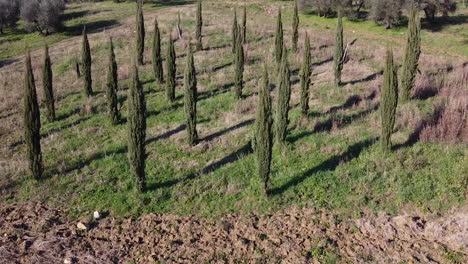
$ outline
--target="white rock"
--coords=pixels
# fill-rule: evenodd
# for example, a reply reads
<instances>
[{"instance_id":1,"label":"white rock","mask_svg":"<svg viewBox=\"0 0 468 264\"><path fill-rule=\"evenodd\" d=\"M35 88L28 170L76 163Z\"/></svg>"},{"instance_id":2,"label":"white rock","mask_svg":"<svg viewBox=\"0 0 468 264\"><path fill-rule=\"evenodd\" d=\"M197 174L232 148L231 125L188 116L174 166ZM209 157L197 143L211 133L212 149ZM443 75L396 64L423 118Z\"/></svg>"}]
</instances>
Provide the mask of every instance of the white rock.
<instances>
[{"instance_id":1,"label":"white rock","mask_svg":"<svg viewBox=\"0 0 468 264\"><path fill-rule=\"evenodd\" d=\"M77 227L78 229L82 230L86 230L87 229L86 225L82 224L84 223L78 222Z\"/></svg>"},{"instance_id":2,"label":"white rock","mask_svg":"<svg viewBox=\"0 0 468 264\"><path fill-rule=\"evenodd\" d=\"M95 220L101 219L99 218L101 217L98 211L94 211L93 216Z\"/></svg>"},{"instance_id":3,"label":"white rock","mask_svg":"<svg viewBox=\"0 0 468 264\"><path fill-rule=\"evenodd\" d=\"M65 258L63 262L65 264L71 264L72 262L70 258Z\"/></svg>"}]
</instances>

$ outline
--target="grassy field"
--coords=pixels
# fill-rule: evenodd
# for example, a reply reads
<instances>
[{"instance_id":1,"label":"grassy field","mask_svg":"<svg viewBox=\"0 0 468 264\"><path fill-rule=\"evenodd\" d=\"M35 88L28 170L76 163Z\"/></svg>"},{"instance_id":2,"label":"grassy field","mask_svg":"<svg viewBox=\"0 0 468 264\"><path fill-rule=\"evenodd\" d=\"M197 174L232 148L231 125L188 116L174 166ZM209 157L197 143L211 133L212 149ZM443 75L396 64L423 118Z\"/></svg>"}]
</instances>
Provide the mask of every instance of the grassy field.
<instances>
[{"instance_id":1,"label":"grassy field","mask_svg":"<svg viewBox=\"0 0 468 264\"><path fill-rule=\"evenodd\" d=\"M385 43L393 44L398 62L402 59L405 28L386 31L368 22L344 22L346 39L359 38L343 71L345 87L334 87L332 79L332 61L335 20L306 15L301 16L301 36L306 30L312 38L314 67L310 117L306 120L300 119L298 71L302 49L290 58L293 85L288 142L287 146L274 149L272 177L273 196L266 198L262 195L260 180L256 176L255 159L249 142L253 135L257 88L263 63L268 63L273 83L277 83L272 54L276 5L291 9L291 2L253 2L248 5L248 33L245 99L237 101L231 91L234 79L233 56L230 51L230 19L237 2L206 2L204 6L204 50L195 54L199 92L198 111L199 135L203 141L192 149L185 145L182 81L185 52L180 42L176 44L178 85L175 104L166 102L163 88L155 85L150 63L152 22L156 15L162 28L164 45L180 10L183 32L193 37L195 6L181 2L176 6L150 4L145 6L147 38L145 59L147 63L140 69L147 100L148 116L146 171L149 189L146 193L136 193L126 156L126 124L112 126L106 115L106 100L104 92L107 58L107 37L113 36L119 68L119 98L122 104L122 115L126 116L126 90L129 84L134 28L133 4L117 4L107 1L94 4L73 4L66 11L68 32L43 38L35 34L19 33L0 38L1 58L12 60L11 64L0 68L0 91L6 96L0 100L0 134L2 138L0 181L2 202L41 200L66 209L74 218L93 210L108 211L117 216L136 216L150 212L217 216L235 212L269 212L295 204L317 206L357 216L364 210L381 210L394 213L410 210L441 212L466 204L468 185L468 152L466 143L426 142L414 140L414 131L432 117L437 105L458 99L466 106L467 39L466 24L447 25L435 32L423 31L423 49L418 86L421 91L426 88L424 81L433 77L441 87L436 87L440 93L398 107L396 132L393 137L395 151L388 154L381 153L378 139L380 128L378 104ZM32 48L42 46L42 40L53 44L50 51L53 62L55 88L58 99L58 121L49 124L43 117L42 140L46 179L39 181L28 178L21 129L21 111L17 106L22 97L22 63L12 56L23 53L25 42ZM80 32L83 23L93 28L90 37L93 59L94 89L99 93L88 100L82 92L82 80L76 78L73 69L74 62L80 55ZM37 88L41 88L40 73L42 50L32 52ZM286 43L290 46L290 11L285 12ZM449 83L453 92L444 90ZM85 108L93 110L91 114L84 113Z\"/></svg>"}]
</instances>

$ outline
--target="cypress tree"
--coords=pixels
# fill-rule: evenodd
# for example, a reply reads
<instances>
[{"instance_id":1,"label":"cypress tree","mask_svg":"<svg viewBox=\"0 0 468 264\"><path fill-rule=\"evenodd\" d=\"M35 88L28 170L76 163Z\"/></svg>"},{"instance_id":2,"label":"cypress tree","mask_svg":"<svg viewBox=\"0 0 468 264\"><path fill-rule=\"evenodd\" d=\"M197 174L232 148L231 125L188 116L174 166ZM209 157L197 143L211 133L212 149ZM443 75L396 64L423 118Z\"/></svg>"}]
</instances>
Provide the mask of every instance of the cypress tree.
<instances>
[{"instance_id":1,"label":"cypress tree","mask_svg":"<svg viewBox=\"0 0 468 264\"><path fill-rule=\"evenodd\" d=\"M294 53L297 52L297 46L299 35L298 31L299 23L298 8L297 4L297 0L295 0L294 3L294 10L292 28L293 33L292 36L292 49Z\"/></svg>"},{"instance_id":2,"label":"cypress tree","mask_svg":"<svg viewBox=\"0 0 468 264\"><path fill-rule=\"evenodd\" d=\"M84 79L84 87L86 96L92 96L93 92L92 87L91 66L91 53L87 35L86 31L86 27L84 27L83 31L82 52L82 64Z\"/></svg>"},{"instance_id":3,"label":"cypress tree","mask_svg":"<svg viewBox=\"0 0 468 264\"><path fill-rule=\"evenodd\" d=\"M145 97L142 86L139 80L138 69L134 62L133 69L133 81L128 93L128 157L132 173L133 173L136 178L138 190L144 191L146 186L145 173L145 160L146 156L145 149L146 125L146 106Z\"/></svg>"},{"instance_id":4,"label":"cypress tree","mask_svg":"<svg viewBox=\"0 0 468 264\"><path fill-rule=\"evenodd\" d=\"M173 102L175 98L176 75L176 56L175 52L174 43L170 34L169 32L169 42L167 46L166 67L166 93L168 101Z\"/></svg>"},{"instance_id":5,"label":"cypress tree","mask_svg":"<svg viewBox=\"0 0 468 264\"><path fill-rule=\"evenodd\" d=\"M143 65L144 63L144 52L145 30L144 24L143 9L143 4L142 0L137 0L137 4L136 25L136 29L137 35L136 39L137 61L138 65Z\"/></svg>"},{"instance_id":6,"label":"cypress tree","mask_svg":"<svg viewBox=\"0 0 468 264\"><path fill-rule=\"evenodd\" d=\"M282 26L281 9L278 9L278 13L276 29L275 44L275 58L277 63L280 64L282 59L283 46L283 30Z\"/></svg>"},{"instance_id":7,"label":"cypress tree","mask_svg":"<svg viewBox=\"0 0 468 264\"><path fill-rule=\"evenodd\" d=\"M31 64L30 54L28 50L25 61L24 104L24 111L23 115L24 127L24 137L27 149L27 156L29 163L29 168L33 177L36 179L40 179L43 171L42 157L40 139L41 139L40 132L41 125L39 108L37 99L35 83L34 77Z\"/></svg>"},{"instance_id":8,"label":"cypress tree","mask_svg":"<svg viewBox=\"0 0 468 264\"><path fill-rule=\"evenodd\" d=\"M338 19L336 33L335 45L334 62L334 75L335 85L337 86L341 85L341 75L343 67L343 57L344 53L343 40L343 34L342 17L342 13L340 9L338 12Z\"/></svg>"},{"instance_id":9,"label":"cypress tree","mask_svg":"<svg viewBox=\"0 0 468 264\"><path fill-rule=\"evenodd\" d=\"M398 100L398 93L397 70L394 64L393 57L393 53L391 49L388 49L387 52L386 64L382 89L381 96L381 117L382 133L381 137L382 149L385 151L391 151L391 136L394 128L395 120L395 116Z\"/></svg>"},{"instance_id":10,"label":"cypress tree","mask_svg":"<svg viewBox=\"0 0 468 264\"><path fill-rule=\"evenodd\" d=\"M161 50L161 42L160 33L157 20L155 17L154 24L153 46L152 58L153 70L157 84L161 84L164 82L163 71L162 61Z\"/></svg>"},{"instance_id":11,"label":"cypress tree","mask_svg":"<svg viewBox=\"0 0 468 264\"><path fill-rule=\"evenodd\" d=\"M54 95L53 90L53 80L52 73L51 62L49 54L49 49L47 45L46 45L44 50L44 54L43 77L43 83L44 101L46 105L47 111L47 117L48 121L52 121L55 120L56 115L55 114Z\"/></svg>"},{"instance_id":12,"label":"cypress tree","mask_svg":"<svg viewBox=\"0 0 468 264\"><path fill-rule=\"evenodd\" d=\"M247 41L247 29L246 31L247 25L246 27L247 19L247 12L246 7L244 4L243 10L242 27L242 42L244 45Z\"/></svg>"},{"instance_id":13,"label":"cypress tree","mask_svg":"<svg viewBox=\"0 0 468 264\"><path fill-rule=\"evenodd\" d=\"M242 40L239 36L237 39L236 49L235 60L235 97L239 100L242 96L243 82L244 62L244 50L242 42Z\"/></svg>"},{"instance_id":14,"label":"cypress tree","mask_svg":"<svg viewBox=\"0 0 468 264\"><path fill-rule=\"evenodd\" d=\"M409 100L411 95L411 90L413 89L415 82L418 65L419 58L421 51L420 45L421 41L420 32L421 27L419 18L417 16L417 12L415 7L413 6L410 11L408 26L407 40L405 58L403 66L402 76L401 83L401 90L402 100L405 101Z\"/></svg>"},{"instance_id":15,"label":"cypress tree","mask_svg":"<svg viewBox=\"0 0 468 264\"><path fill-rule=\"evenodd\" d=\"M288 122L289 106L291 93L290 74L286 47L284 47L282 52L283 56L280 67L278 77L277 101L276 116L276 138L278 143L284 143L286 139Z\"/></svg>"},{"instance_id":16,"label":"cypress tree","mask_svg":"<svg viewBox=\"0 0 468 264\"><path fill-rule=\"evenodd\" d=\"M234 15L232 27L232 53L235 53L236 51L237 40L239 32L238 31L237 14L236 10L235 12L234 10Z\"/></svg>"},{"instance_id":17,"label":"cypress tree","mask_svg":"<svg viewBox=\"0 0 468 264\"><path fill-rule=\"evenodd\" d=\"M270 172L272 157L273 138L272 131L272 122L273 124L272 115L268 72L265 64L263 78L263 84L259 90L258 102L255 127L255 136L254 140L257 159L258 171L260 178L263 182L265 192L268 192L270 180Z\"/></svg>"},{"instance_id":18,"label":"cypress tree","mask_svg":"<svg viewBox=\"0 0 468 264\"><path fill-rule=\"evenodd\" d=\"M310 42L308 34L306 34L304 44L304 52L303 63L301 69L300 79L301 91L301 101L300 99L301 107L301 112L303 117L307 117L309 110L309 102L310 88L311 78L310 80L311 72L311 61L310 46Z\"/></svg>"},{"instance_id":19,"label":"cypress tree","mask_svg":"<svg viewBox=\"0 0 468 264\"><path fill-rule=\"evenodd\" d=\"M203 49L202 40L202 27L203 23L202 18L202 5L201 0L198 0L197 4L196 17L196 37L197 41L196 48L198 51Z\"/></svg>"},{"instance_id":20,"label":"cypress tree","mask_svg":"<svg viewBox=\"0 0 468 264\"><path fill-rule=\"evenodd\" d=\"M197 85L196 72L194 64L193 53L189 44L185 71L184 76L184 87L185 91L184 102L184 107L186 118L187 133L188 139L188 144L191 146L196 145L198 141L198 136L196 128L197 102Z\"/></svg>"},{"instance_id":21,"label":"cypress tree","mask_svg":"<svg viewBox=\"0 0 468 264\"><path fill-rule=\"evenodd\" d=\"M118 101L117 95L118 83L118 70L115 58L114 48L113 45L112 38L110 38L109 41L110 48L109 49L108 74L107 72L107 98L111 123L114 125L118 124L119 120Z\"/></svg>"}]
</instances>

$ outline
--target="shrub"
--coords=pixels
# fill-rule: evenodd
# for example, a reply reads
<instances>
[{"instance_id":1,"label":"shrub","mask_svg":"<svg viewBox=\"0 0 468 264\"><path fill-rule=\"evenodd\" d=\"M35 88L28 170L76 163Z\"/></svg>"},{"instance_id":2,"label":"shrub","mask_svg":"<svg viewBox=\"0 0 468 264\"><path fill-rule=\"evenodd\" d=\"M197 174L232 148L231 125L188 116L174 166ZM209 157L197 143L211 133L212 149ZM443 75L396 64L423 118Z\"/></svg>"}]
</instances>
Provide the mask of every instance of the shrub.
<instances>
[{"instance_id":1,"label":"shrub","mask_svg":"<svg viewBox=\"0 0 468 264\"><path fill-rule=\"evenodd\" d=\"M129 90L128 91L128 122L127 120L128 128L128 157L132 173L136 178L138 191L144 191L146 186L145 167L145 162L146 156L145 149L146 127L146 105L144 91L139 79L137 66L134 63L133 68L133 80Z\"/></svg>"},{"instance_id":2,"label":"shrub","mask_svg":"<svg viewBox=\"0 0 468 264\"><path fill-rule=\"evenodd\" d=\"M202 17L202 5L201 0L198 0L197 4L196 17L196 38L197 42L196 47L197 50L201 50L203 49L202 40L202 28L203 24Z\"/></svg>"},{"instance_id":3,"label":"shrub","mask_svg":"<svg viewBox=\"0 0 468 264\"><path fill-rule=\"evenodd\" d=\"M301 106L301 112L303 117L307 117L309 110L309 103L310 87L311 79L310 79L312 71L311 70L311 65L310 42L309 37L307 33L304 42L304 50L303 63L301 69L300 77L301 95L301 101L300 99Z\"/></svg>"},{"instance_id":4,"label":"shrub","mask_svg":"<svg viewBox=\"0 0 468 264\"><path fill-rule=\"evenodd\" d=\"M166 94L168 101L173 102L175 98L176 73L176 57L174 45L174 42L169 32L169 38L168 40L169 42L167 46L166 65Z\"/></svg>"},{"instance_id":5,"label":"shrub","mask_svg":"<svg viewBox=\"0 0 468 264\"><path fill-rule=\"evenodd\" d=\"M265 64L263 76L263 83L259 90L258 103L256 116L255 129L254 146L257 159L257 163L259 176L263 183L265 192L269 191L270 173L272 157L273 138L272 131L272 125L273 121L272 119L271 102L269 84L269 78L266 65Z\"/></svg>"},{"instance_id":6,"label":"shrub","mask_svg":"<svg viewBox=\"0 0 468 264\"><path fill-rule=\"evenodd\" d=\"M55 118L55 107L54 103L53 82L53 78L52 73L51 62L49 54L49 49L47 45L46 45L44 50L44 54L43 77L43 84L44 100L47 110L47 114L46 114L48 121L53 121Z\"/></svg>"},{"instance_id":7,"label":"shrub","mask_svg":"<svg viewBox=\"0 0 468 264\"><path fill-rule=\"evenodd\" d=\"M242 40L243 39L239 36L237 39L235 58L235 97L239 100L242 96L243 82L244 62L244 50Z\"/></svg>"},{"instance_id":8,"label":"shrub","mask_svg":"<svg viewBox=\"0 0 468 264\"><path fill-rule=\"evenodd\" d=\"M3 34L3 29L6 28L14 28L16 24L19 19L20 13L20 1L18 0L0 0L0 34Z\"/></svg>"},{"instance_id":9,"label":"shrub","mask_svg":"<svg viewBox=\"0 0 468 264\"><path fill-rule=\"evenodd\" d=\"M405 57L402 74L401 84L400 88L403 102L409 99L415 83L416 76L418 65L419 57L421 52L420 41L421 43L420 30L420 23L415 8L412 8L410 12L408 26L407 40Z\"/></svg>"},{"instance_id":10,"label":"shrub","mask_svg":"<svg viewBox=\"0 0 468 264\"><path fill-rule=\"evenodd\" d=\"M335 45L334 60L334 75L335 85L337 86L341 85L341 77L343 66L344 47L343 46L343 31L342 20L341 11L339 11L338 14L338 19L336 31Z\"/></svg>"},{"instance_id":11,"label":"shrub","mask_svg":"<svg viewBox=\"0 0 468 264\"><path fill-rule=\"evenodd\" d=\"M62 23L61 16L65 8L65 3L61 0L30 0L26 1L23 1L21 5L21 11L20 9L21 18L24 22L25 29L29 31L37 31L43 35L47 35L54 32L60 31L63 27Z\"/></svg>"},{"instance_id":12,"label":"shrub","mask_svg":"<svg viewBox=\"0 0 468 264\"><path fill-rule=\"evenodd\" d=\"M234 11L234 16L232 24L231 34L232 40L231 39L232 45L232 53L235 53L236 51L236 47L238 35L239 34L238 29L237 17L237 13L238 12Z\"/></svg>"},{"instance_id":13,"label":"shrub","mask_svg":"<svg viewBox=\"0 0 468 264\"><path fill-rule=\"evenodd\" d=\"M109 47L110 45L109 52L108 68L107 79L107 98L111 123L114 125L118 124L119 120L118 101L117 95L118 83L118 70L115 58L114 48L113 46L112 37L109 40Z\"/></svg>"},{"instance_id":14,"label":"shrub","mask_svg":"<svg viewBox=\"0 0 468 264\"><path fill-rule=\"evenodd\" d=\"M185 90L184 103L184 107L186 116L187 136L188 136L187 141L190 146L196 145L198 141L198 136L196 128L197 104L197 85L196 72L194 64L193 53L189 44L188 50L186 66L184 76L184 86Z\"/></svg>"},{"instance_id":15,"label":"shrub","mask_svg":"<svg viewBox=\"0 0 468 264\"><path fill-rule=\"evenodd\" d=\"M152 58L153 70L154 76L155 74L155 79L158 84L162 84L164 82L163 71L162 61L161 50L161 40L159 28L158 23L156 18L155 17L154 24L153 46Z\"/></svg>"},{"instance_id":16,"label":"shrub","mask_svg":"<svg viewBox=\"0 0 468 264\"><path fill-rule=\"evenodd\" d=\"M36 179L40 179L43 171L42 157L40 140L41 140L40 130L41 126L40 115L36 92L35 82L31 64L30 52L28 52L26 56L25 62L24 105L23 122L24 120L24 137L26 145L27 156L29 163L29 168L33 177Z\"/></svg>"},{"instance_id":17,"label":"shrub","mask_svg":"<svg viewBox=\"0 0 468 264\"><path fill-rule=\"evenodd\" d=\"M402 9L404 2L404 0L390 0L392 1L384 0L372 0L371 5L371 17L376 23L381 24L387 29L392 28L396 26L400 23L401 19Z\"/></svg>"},{"instance_id":18,"label":"shrub","mask_svg":"<svg viewBox=\"0 0 468 264\"><path fill-rule=\"evenodd\" d=\"M276 27L275 44L274 56L278 65L280 64L282 59L283 45L283 30L282 26L281 9L278 9L277 23Z\"/></svg>"},{"instance_id":19,"label":"shrub","mask_svg":"<svg viewBox=\"0 0 468 264\"><path fill-rule=\"evenodd\" d=\"M85 26L83 30L82 51L82 61L81 63L84 76L84 88L86 96L90 97L93 93L92 86L91 65L92 64L90 47L89 44L86 31L86 27Z\"/></svg>"},{"instance_id":20,"label":"shrub","mask_svg":"<svg viewBox=\"0 0 468 264\"><path fill-rule=\"evenodd\" d=\"M136 30L137 34L136 41L137 61L138 65L143 65L144 63L144 47L145 31L143 13L143 1L141 0L137 0L137 4L136 25Z\"/></svg>"},{"instance_id":21,"label":"shrub","mask_svg":"<svg viewBox=\"0 0 468 264\"><path fill-rule=\"evenodd\" d=\"M297 44L299 36L298 29L299 25L299 21L298 10L297 2L295 0L294 5L294 11L293 15L292 32L293 30L292 39L292 48L293 52L296 52L297 50Z\"/></svg>"},{"instance_id":22,"label":"shrub","mask_svg":"<svg viewBox=\"0 0 468 264\"><path fill-rule=\"evenodd\" d=\"M289 115L289 108L291 93L290 73L287 55L286 47L284 47L282 52L283 56L278 76L277 100L276 117L275 121L276 123L276 138L278 143L284 143L286 139L287 133L287 128L289 121L288 117Z\"/></svg>"},{"instance_id":23,"label":"shrub","mask_svg":"<svg viewBox=\"0 0 468 264\"><path fill-rule=\"evenodd\" d=\"M381 100L380 105L381 111L381 126L382 130L381 137L381 142L383 151L391 151L391 136L393 132L395 121L395 117L398 100L398 91L397 70L394 64L393 57L393 52L389 47L387 51L386 61L386 65L384 73L384 77L381 94Z\"/></svg>"}]
</instances>

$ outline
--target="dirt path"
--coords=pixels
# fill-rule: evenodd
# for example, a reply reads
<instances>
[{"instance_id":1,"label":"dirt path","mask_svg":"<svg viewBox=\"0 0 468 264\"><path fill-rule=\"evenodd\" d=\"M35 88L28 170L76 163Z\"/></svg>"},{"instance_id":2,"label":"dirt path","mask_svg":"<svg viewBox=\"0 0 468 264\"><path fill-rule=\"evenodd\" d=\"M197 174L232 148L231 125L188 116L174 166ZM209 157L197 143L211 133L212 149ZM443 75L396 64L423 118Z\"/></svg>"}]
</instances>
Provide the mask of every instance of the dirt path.
<instances>
[{"instance_id":1,"label":"dirt path","mask_svg":"<svg viewBox=\"0 0 468 264\"><path fill-rule=\"evenodd\" d=\"M217 220L199 218L149 214L136 219L115 220L111 215L88 224L88 230L78 230L76 221L70 223L60 210L52 209L41 203L26 203L0 207L0 263L128 263L153 263L158 260L167 263L234 263L241 260L250 263L319 263L327 260L352 263L396 263L400 261L411 263L458 263L453 261L464 261L468 259L468 211L430 221L422 217L411 215L392 217L387 215L365 216L358 220L349 220L341 221L335 214L310 208L300 209L295 207L266 216L247 215L229 215Z\"/></svg>"}]
</instances>

